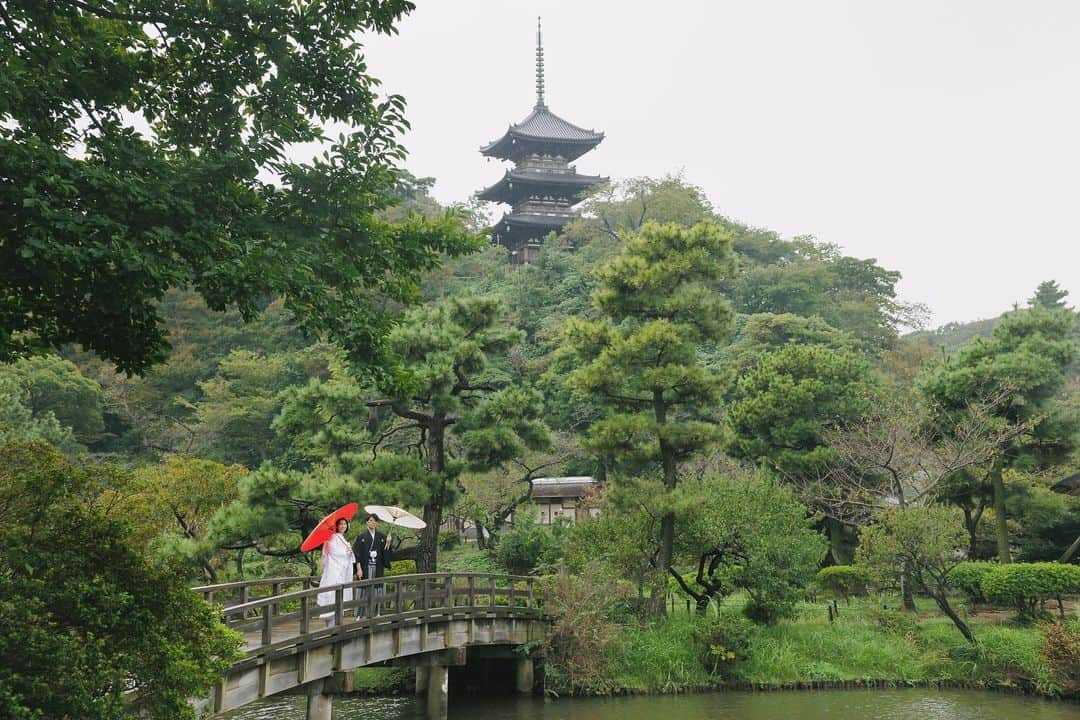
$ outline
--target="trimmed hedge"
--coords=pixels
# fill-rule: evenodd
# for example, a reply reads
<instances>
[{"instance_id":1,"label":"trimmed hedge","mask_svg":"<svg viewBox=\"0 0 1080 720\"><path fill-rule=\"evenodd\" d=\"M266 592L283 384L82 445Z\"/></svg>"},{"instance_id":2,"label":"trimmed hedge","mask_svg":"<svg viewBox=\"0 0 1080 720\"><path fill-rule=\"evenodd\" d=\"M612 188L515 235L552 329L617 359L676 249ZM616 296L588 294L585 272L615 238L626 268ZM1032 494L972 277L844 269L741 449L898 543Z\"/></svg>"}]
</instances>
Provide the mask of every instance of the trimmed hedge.
<instances>
[{"instance_id":1,"label":"trimmed hedge","mask_svg":"<svg viewBox=\"0 0 1080 720\"><path fill-rule=\"evenodd\" d=\"M986 574L981 583L983 595L992 602L1015 607L1021 615L1031 616L1036 614L1047 599L1054 598L1060 600L1063 595L1080 593L1080 566L1048 562L999 565Z\"/></svg>"},{"instance_id":2,"label":"trimmed hedge","mask_svg":"<svg viewBox=\"0 0 1080 720\"><path fill-rule=\"evenodd\" d=\"M952 585L965 594L971 603L986 603L987 599L982 590L982 583L984 579L990 572L999 567L998 563L986 561L970 561L961 563L950 571L949 578Z\"/></svg>"},{"instance_id":3,"label":"trimmed hedge","mask_svg":"<svg viewBox=\"0 0 1080 720\"><path fill-rule=\"evenodd\" d=\"M836 565L820 569L817 574L817 580L822 588L840 596L847 601L850 595L860 595L866 592L867 575L863 569L852 565Z\"/></svg>"}]
</instances>

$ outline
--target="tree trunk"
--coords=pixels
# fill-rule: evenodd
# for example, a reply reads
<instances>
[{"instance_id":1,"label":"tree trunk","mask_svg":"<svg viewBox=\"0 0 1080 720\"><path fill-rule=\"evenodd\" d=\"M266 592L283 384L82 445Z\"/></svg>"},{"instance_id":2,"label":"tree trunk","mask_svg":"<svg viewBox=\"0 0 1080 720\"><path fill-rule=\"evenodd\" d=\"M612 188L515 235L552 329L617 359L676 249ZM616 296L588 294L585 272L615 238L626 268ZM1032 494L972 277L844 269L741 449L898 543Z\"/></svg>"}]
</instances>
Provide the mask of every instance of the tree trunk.
<instances>
[{"instance_id":1,"label":"tree trunk","mask_svg":"<svg viewBox=\"0 0 1080 720\"><path fill-rule=\"evenodd\" d=\"M658 617L666 615L667 578L671 568L672 552L675 518L674 513L668 512L661 519L660 548L657 558L657 565L650 604L651 614Z\"/></svg>"},{"instance_id":2,"label":"tree trunk","mask_svg":"<svg viewBox=\"0 0 1080 720\"><path fill-rule=\"evenodd\" d=\"M1061 557L1058 562L1063 564L1068 563L1077 550L1080 546L1080 536L1078 536Z\"/></svg>"},{"instance_id":3,"label":"tree trunk","mask_svg":"<svg viewBox=\"0 0 1080 720\"><path fill-rule=\"evenodd\" d=\"M660 617L666 614L666 598L667 578L671 570L675 521L674 512L666 512L661 519L660 545L657 559L656 578L653 588L652 607L653 615ZM654 415L660 435L659 444L665 487L669 493L674 489L678 481L674 452L663 437L662 430L666 422L666 405L661 391L656 390L653 394Z\"/></svg>"},{"instance_id":4,"label":"tree trunk","mask_svg":"<svg viewBox=\"0 0 1080 720\"><path fill-rule=\"evenodd\" d=\"M905 557L901 560L900 579L900 585L902 604L902 610L909 612L917 612L912 589L912 569L910 559ZM904 488L898 476L894 471L893 476L894 490L901 509L906 510L907 504L904 493Z\"/></svg>"},{"instance_id":5,"label":"tree trunk","mask_svg":"<svg viewBox=\"0 0 1080 720\"><path fill-rule=\"evenodd\" d=\"M442 506L442 495L440 491L437 498L433 498L426 503L423 510L423 517L426 527L421 530L417 550L416 566L419 573L436 573L437 563L438 537Z\"/></svg>"},{"instance_id":6,"label":"tree trunk","mask_svg":"<svg viewBox=\"0 0 1080 720\"><path fill-rule=\"evenodd\" d=\"M965 528L969 535L968 560L975 560L977 551L977 521L973 520L971 508L965 506L961 507L963 514Z\"/></svg>"},{"instance_id":7,"label":"tree trunk","mask_svg":"<svg viewBox=\"0 0 1080 720\"><path fill-rule=\"evenodd\" d=\"M853 555L846 542L843 524L834 518L826 517L824 521L827 533L829 544L829 549L833 562L837 565L850 565L853 559Z\"/></svg>"},{"instance_id":8,"label":"tree trunk","mask_svg":"<svg viewBox=\"0 0 1080 720\"><path fill-rule=\"evenodd\" d=\"M969 627L955 612L951 607L944 593L931 593L939 608L955 625L969 643L975 644L975 638Z\"/></svg>"},{"instance_id":9,"label":"tree trunk","mask_svg":"<svg viewBox=\"0 0 1080 720\"><path fill-rule=\"evenodd\" d=\"M995 531L999 561L1006 564L1011 562L1011 556L1006 518L1005 499L1005 490L1002 475L1001 461L995 461L992 469L990 478L993 492L993 503L995 515Z\"/></svg>"},{"instance_id":10,"label":"tree trunk","mask_svg":"<svg viewBox=\"0 0 1080 720\"><path fill-rule=\"evenodd\" d=\"M476 534L477 548L481 550L485 549L484 527L481 521L478 518L473 520Z\"/></svg>"},{"instance_id":11,"label":"tree trunk","mask_svg":"<svg viewBox=\"0 0 1080 720\"><path fill-rule=\"evenodd\" d=\"M438 536L441 524L445 490L445 415L436 414L428 421L426 446L428 471L439 479L439 487L424 505L423 516L426 527L421 531L417 551L417 573L432 573L437 571Z\"/></svg>"},{"instance_id":12,"label":"tree trunk","mask_svg":"<svg viewBox=\"0 0 1080 720\"><path fill-rule=\"evenodd\" d=\"M904 611L913 612L917 612L917 607L914 599L912 585L910 562L906 558L901 561L900 583L901 589L902 607Z\"/></svg>"},{"instance_id":13,"label":"tree trunk","mask_svg":"<svg viewBox=\"0 0 1080 720\"><path fill-rule=\"evenodd\" d=\"M209 584L217 584L218 578L216 571L208 561L202 562L202 567Z\"/></svg>"}]
</instances>

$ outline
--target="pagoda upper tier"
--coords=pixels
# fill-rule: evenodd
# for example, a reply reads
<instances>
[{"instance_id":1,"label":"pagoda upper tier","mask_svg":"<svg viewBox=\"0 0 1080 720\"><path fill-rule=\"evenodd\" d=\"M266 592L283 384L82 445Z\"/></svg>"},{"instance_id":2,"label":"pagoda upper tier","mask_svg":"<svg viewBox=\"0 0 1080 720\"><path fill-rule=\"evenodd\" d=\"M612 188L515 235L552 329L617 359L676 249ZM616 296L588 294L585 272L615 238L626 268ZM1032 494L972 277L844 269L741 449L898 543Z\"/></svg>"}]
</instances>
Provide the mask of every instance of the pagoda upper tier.
<instances>
[{"instance_id":1,"label":"pagoda upper tier","mask_svg":"<svg viewBox=\"0 0 1080 720\"><path fill-rule=\"evenodd\" d=\"M541 101L522 122L510 126L502 137L481 148L481 153L487 156L517 162L530 156L559 156L569 163L595 147L603 140L605 134L579 127L555 115Z\"/></svg>"},{"instance_id":2,"label":"pagoda upper tier","mask_svg":"<svg viewBox=\"0 0 1080 720\"><path fill-rule=\"evenodd\" d=\"M566 121L549 110L544 99L543 46L538 22L537 39L536 106L522 122L510 126L502 137L481 148L483 155L513 162L514 168L506 172L501 180L476 194L479 199L510 204L512 209L493 228L492 241L511 250L511 261L516 264L528 263L536 254L544 237L551 232L557 232L578 216L573 206L581 201L587 190L607 178L579 174L570 163L598 145L604 138L603 133L585 129Z\"/></svg>"}]
</instances>

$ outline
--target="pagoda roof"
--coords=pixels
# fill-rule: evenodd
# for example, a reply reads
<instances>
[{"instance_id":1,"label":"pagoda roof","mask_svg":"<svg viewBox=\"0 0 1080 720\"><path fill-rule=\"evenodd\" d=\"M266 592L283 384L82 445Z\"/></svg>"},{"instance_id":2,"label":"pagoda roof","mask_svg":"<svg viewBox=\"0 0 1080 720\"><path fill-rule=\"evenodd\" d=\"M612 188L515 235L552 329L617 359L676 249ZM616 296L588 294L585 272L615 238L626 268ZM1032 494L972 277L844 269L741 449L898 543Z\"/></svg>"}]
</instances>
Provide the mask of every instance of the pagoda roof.
<instances>
[{"instance_id":1,"label":"pagoda roof","mask_svg":"<svg viewBox=\"0 0 1080 720\"><path fill-rule=\"evenodd\" d=\"M511 125L502 137L481 148L481 153L487 156L510 159L520 152L516 146L519 141L527 145L549 145L564 146L567 151L563 155L571 159L576 158L598 144L604 137L604 133L584 129L565 120L554 114L544 104L538 104L524 120L517 124Z\"/></svg>"},{"instance_id":2,"label":"pagoda roof","mask_svg":"<svg viewBox=\"0 0 1080 720\"><path fill-rule=\"evenodd\" d=\"M577 217L577 215L561 214L508 213L500 220L498 224L507 224L511 226L534 227L540 228L559 229Z\"/></svg>"},{"instance_id":3,"label":"pagoda roof","mask_svg":"<svg viewBox=\"0 0 1080 720\"><path fill-rule=\"evenodd\" d=\"M498 202L511 202L515 195L513 184L523 189L532 186L545 186L564 191L569 196L577 195L600 182L606 181L607 177L583 175L574 173L508 170L499 181L478 193L480 199Z\"/></svg>"}]
</instances>

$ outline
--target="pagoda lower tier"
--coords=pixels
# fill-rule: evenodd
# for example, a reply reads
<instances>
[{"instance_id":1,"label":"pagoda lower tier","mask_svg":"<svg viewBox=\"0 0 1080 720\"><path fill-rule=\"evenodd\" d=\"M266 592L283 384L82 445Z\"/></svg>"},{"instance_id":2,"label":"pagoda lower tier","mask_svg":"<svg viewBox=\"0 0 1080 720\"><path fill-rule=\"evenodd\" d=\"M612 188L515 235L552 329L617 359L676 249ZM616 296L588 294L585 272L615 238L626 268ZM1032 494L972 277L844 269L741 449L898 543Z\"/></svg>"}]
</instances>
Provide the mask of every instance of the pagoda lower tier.
<instances>
[{"instance_id":1,"label":"pagoda lower tier","mask_svg":"<svg viewBox=\"0 0 1080 720\"><path fill-rule=\"evenodd\" d=\"M597 184L608 179L603 177L577 174L572 167L563 172L544 170L523 171L516 169L507 171L500 181L477 194L480 199L494 202L505 203L515 206L531 198L559 198L570 204L576 204L588 190Z\"/></svg>"},{"instance_id":2,"label":"pagoda lower tier","mask_svg":"<svg viewBox=\"0 0 1080 720\"><path fill-rule=\"evenodd\" d=\"M510 251L510 260L512 264L528 264L534 259L540 248L545 237L552 232L558 233L568 223L577 218L577 214L571 208L553 208L547 212L527 211L506 213L494 226L492 232L492 242L505 247Z\"/></svg>"}]
</instances>

